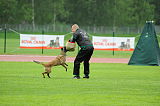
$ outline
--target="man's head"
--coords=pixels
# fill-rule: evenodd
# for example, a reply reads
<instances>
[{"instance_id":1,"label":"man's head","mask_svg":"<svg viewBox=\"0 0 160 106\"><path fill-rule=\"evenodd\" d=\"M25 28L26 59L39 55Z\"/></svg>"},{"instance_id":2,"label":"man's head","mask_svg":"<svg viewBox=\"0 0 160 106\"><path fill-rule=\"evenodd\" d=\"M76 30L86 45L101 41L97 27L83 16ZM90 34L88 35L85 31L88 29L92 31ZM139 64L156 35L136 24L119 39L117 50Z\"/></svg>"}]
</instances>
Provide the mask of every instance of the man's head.
<instances>
[{"instance_id":1,"label":"man's head","mask_svg":"<svg viewBox=\"0 0 160 106\"><path fill-rule=\"evenodd\" d=\"M77 29L79 29L79 26L77 24L73 24L71 28L71 29L73 33L76 32Z\"/></svg>"}]
</instances>

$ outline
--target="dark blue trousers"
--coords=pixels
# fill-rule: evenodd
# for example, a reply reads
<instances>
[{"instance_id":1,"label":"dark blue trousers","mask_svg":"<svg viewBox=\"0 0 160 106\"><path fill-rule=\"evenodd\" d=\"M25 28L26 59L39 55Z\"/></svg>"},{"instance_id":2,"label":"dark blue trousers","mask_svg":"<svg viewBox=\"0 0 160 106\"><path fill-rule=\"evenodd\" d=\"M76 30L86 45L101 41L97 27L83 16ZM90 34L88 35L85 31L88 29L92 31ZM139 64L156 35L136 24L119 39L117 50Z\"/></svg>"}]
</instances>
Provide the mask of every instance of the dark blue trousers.
<instances>
[{"instance_id":1,"label":"dark blue trousers","mask_svg":"<svg viewBox=\"0 0 160 106\"><path fill-rule=\"evenodd\" d=\"M90 48L81 48L81 49L78 53L74 61L74 64L73 75L75 75L79 76L80 72L80 63L83 62L84 68L84 73L85 75L89 75L90 71L89 61L93 53L94 49L93 47L88 47Z\"/></svg>"}]
</instances>

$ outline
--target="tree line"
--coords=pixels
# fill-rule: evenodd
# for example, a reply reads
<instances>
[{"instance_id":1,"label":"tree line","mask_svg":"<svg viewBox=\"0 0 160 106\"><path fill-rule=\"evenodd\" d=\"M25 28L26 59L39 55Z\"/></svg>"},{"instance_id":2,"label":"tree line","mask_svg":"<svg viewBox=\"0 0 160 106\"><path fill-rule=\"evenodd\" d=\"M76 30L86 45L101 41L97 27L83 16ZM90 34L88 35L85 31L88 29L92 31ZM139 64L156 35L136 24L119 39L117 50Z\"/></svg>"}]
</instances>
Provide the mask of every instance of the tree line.
<instances>
[{"instance_id":1,"label":"tree line","mask_svg":"<svg viewBox=\"0 0 160 106\"><path fill-rule=\"evenodd\" d=\"M160 1L158 0L0 0L0 24L27 24L40 25L55 24L53 25L60 24L71 24L76 23L80 25L87 26L139 26L144 25L145 21L150 20L154 20L156 25L160 25Z\"/></svg>"}]
</instances>

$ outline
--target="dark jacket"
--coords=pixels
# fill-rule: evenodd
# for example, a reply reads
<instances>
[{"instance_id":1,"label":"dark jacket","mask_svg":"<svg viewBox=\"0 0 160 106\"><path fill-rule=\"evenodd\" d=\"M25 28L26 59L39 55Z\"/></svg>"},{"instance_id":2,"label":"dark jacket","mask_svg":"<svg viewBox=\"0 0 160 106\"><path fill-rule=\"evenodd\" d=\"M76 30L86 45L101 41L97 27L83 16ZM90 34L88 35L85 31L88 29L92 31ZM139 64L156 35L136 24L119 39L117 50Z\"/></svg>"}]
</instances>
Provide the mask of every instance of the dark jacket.
<instances>
[{"instance_id":1,"label":"dark jacket","mask_svg":"<svg viewBox=\"0 0 160 106\"><path fill-rule=\"evenodd\" d=\"M89 37L87 33L83 30L81 29L77 29L75 33L73 33L73 36L71 40L69 41L72 42L77 42L78 46L80 46L82 48L93 48L93 44L92 43L89 39Z\"/></svg>"}]
</instances>

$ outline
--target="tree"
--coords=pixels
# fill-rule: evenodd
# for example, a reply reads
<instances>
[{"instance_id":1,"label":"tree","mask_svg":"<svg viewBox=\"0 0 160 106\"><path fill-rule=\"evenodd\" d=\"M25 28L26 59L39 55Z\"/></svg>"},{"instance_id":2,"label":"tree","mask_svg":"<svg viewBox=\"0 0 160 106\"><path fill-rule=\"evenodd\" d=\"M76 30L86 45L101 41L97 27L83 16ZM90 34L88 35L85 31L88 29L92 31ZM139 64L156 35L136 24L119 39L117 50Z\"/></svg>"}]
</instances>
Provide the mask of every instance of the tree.
<instances>
[{"instance_id":1,"label":"tree","mask_svg":"<svg viewBox=\"0 0 160 106\"><path fill-rule=\"evenodd\" d=\"M1 24L31 24L33 19L33 11L34 13L35 24L43 25L46 24L71 24L76 23L82 26L114 26L112 27L121 26L140 26L144 24L146 20L155 20L156 24L160 25L160 4L159 0L34 0L34 8L32 5L33 4L32 0L0 0L0 20Z\"/></svg>"},{"instance_id":2,"label":"tree","mask_svg":"<svg viewBox=\"0 0 160 106\"><path fill-rule=\"evenodd\" d=\"M132 4L131 6L132 12L130 12L129 16L130 20L129 24L136 25L134 26L139 26L144 25L145 21L149 20L153 20L154 16L154 6L148 3L150 2L143 0L135 0L133 1L131 0Z\"/></svg>"},{"instance_id":3,"label":"tree","mask_svg":"<svg viewBox=\"0 0 160 106\"><path fill-rule=\"evenodd\" d=\"M64 6L64 0L46 0L48 1L40 0L35 0L35 22L38 24L55 24L57 22L65 22L64 18L65 19L67 17L68 13L69 12L65 11Z\"/></svg>"},{"instance_id":4,"label":"tree","mask_svg":"<svg viewBox=\"0 0 160 106\"><path fill-rule=\"evenodd\" d=\"M155 16L154 14L154 20L156 25L160 25L160 1L158 0L149 0L150 4L151 4L155 6L154 11Z\"/></svg>"},{"instance_id":5,"label":"tree","mask_svg":"<svg viewBox=\"0 0 160 106\"><path fill-rule=\"evenodd\" d=\"M17 1L15 0L0 0L0 23L3 24L14 23L15 21L15 20L16 14L15 16L16 11Z\"/></svg>"},{"instance_id":6,"label":"tree","mask_svg":"<svg viewBox=\"0 0 160 106\"><path fill-rule=\"evenodd\" d=\"M31 24L32 22L32 9L33 11L32 4L32 0L22 0L24 1L20 0L17 0L17 4L19 4L15 7L17 8L16 13L17 20L16 23L18 23L23 24L21 23L26 24Z\"/></svg>"}]
</instances>

